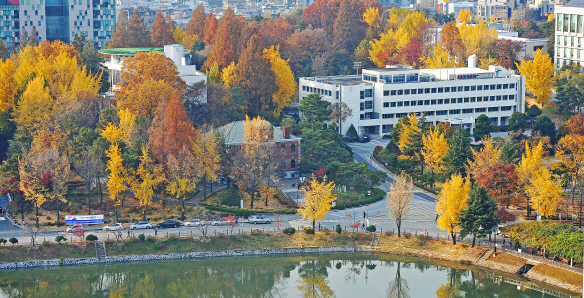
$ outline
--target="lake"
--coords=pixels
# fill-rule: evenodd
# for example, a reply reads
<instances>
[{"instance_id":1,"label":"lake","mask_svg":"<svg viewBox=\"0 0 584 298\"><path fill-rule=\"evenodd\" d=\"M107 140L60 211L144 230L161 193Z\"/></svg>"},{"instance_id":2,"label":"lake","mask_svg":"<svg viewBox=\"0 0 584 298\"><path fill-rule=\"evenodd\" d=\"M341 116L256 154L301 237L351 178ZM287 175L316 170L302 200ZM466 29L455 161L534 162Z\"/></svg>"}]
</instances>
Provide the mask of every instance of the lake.
<instances>
[{"instance_id":1,"label":"lake","mask_svg":"<svg viewBox=\"0 0 584 298\"><path fill-rule=\"evenodd\" d=\"M461 264L435 261L418 258L386 254L353 253L348 254L307 255L246 258L229 258L147 263L135 263L79 267L68 267L0 272L0 297L120 297L316 297L525 297L569 297L566 292L539 284L511 275L504 275Z\"/></svg>"}]
</instances>

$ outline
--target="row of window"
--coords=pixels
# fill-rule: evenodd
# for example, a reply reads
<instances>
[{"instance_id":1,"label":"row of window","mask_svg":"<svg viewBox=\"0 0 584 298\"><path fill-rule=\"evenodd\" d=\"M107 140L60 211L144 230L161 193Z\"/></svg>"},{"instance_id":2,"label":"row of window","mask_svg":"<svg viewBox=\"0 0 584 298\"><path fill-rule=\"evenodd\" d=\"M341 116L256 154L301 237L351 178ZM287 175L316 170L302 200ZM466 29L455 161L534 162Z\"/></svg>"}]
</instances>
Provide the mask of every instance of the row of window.
<instances>
[{"instance_id":1,"label":"row of window","mask_svg":"<svg viewBox=\"0 0 584 298\"><path fill-rule=\"evenodd\" d=\"M328 96L332 96L332 91L318 88L315 88L307 86L302 86L302 91L304 91L312 93L316 93L322 95Z\"/></svg>"},{"instance_id":2,"label":"row of window","mask_svg":"<svg viewBox=\"0 0 584 298\"><path fill-rule=\"evenodd\" d=\"M556 31L560 31L574 33L583 33L583 18L584 16L580 15L570 14L557 14L556 18L557 22L557 26Z\"/></svg>"},{"instance_id":3,"label":"row of window","mask_svg":"<svg viewBox=\"0 0 584 298\"><path fill-rule=\"evenodd\" d=\"M290 169L292 169L296 168L296 160L290 160ZM280 169L286 169L286 162L285 160L281 160L280 163Z\"/></svg>"},{"instance_id":4,"label":"row of window","mask_svg":"<svg viewBox=\"0 0 584 298\"><path fill-rule=\"evenodd\" d=\"M461 92L477 91L492 90L515 89L515 83L511 84L503 84L481 85L468 86L448 87L422 88L416 89L389 90L384 90L384 96L414 95L419 94L433 94L438 93Z\"/></svg>"},{"instance_id":5,"label":"row of window","mask_svg":"<svg viewBox=\"0 0 584 298\"><path fill-rule=\"evenodd\" d=\"M477 113L485 113L488 109L488 112L509 111L514 108L511 106L505 106L501 107L478 108L474 109L458 109L448 110L432 111L422 112L427 116L432 116L437 115L435 116L452 115L468 114ZM382 114L382 119L386 119L401 118L408 115L408 113L390 113L388 114Z\"/></svg>"},{"instance_id":6,"label":"row of window","mask_svg":"<svg viewBox=\"0 0 584 298\"><path fill-rule=\"evenodd\" d=\"M399 83L410 82L418 82L419 80L419 75L417 74L399 74L395 75L383 75L379 76L379 81L384 81L385 84ZM376 82L378 81L378 77L375 75L363 74L363 80L365 81Z\"/></svg>"},{"instance_id":7,"label":"row of window","mask_svg":"<svg viewBox=\"0 0 584 298\"><path fill-rule=\"evenodd\" d=\"M294 153L296 152L296 148L295 144L290 144L290 153ZM281 149L285 154L286 150L286 144L281 144Z\"/></svg>"},{"instance_id":8,"label":"row of window","mask_svg":"<svg viewBox=\"0 0 584 298\"><path fill-rule=\"evenodd\" d=\"M470 97L462 98L433 99L431 100L420 100L392 102L384 102L382 106L385 108L393 107L414 106L445 104L468 103L477 102L497 101L506 100L515 100L515 95L500 95L498 96Z\"/></svg>"}]
</instances>

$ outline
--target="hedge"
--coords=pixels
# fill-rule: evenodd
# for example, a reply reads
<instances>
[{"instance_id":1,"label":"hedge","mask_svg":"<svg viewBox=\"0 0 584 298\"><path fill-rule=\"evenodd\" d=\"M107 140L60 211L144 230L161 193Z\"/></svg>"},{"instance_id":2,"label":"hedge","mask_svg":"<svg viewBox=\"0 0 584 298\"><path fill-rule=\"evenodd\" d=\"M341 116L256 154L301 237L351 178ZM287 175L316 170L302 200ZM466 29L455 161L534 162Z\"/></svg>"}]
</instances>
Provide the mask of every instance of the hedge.
<instances>
[{"instance_id":1,"label":"hedge","mask_svg":"<svg viewBox=\"0 0 584 298\"><path fill-rule=\"evenodd\" d=\"M346 208L356 207L367 204L379 201L385 198L386 192L380 189L377 189L377 192L360 200L356 201L348 202L344 203L337 203L337 204L334 209L342 210Z\"/></svg>"},{"instance_id":2,"label":"hedge","mask_svg":"<svg viewBox=\"0 0 584 298\"><path fill-rule=\"evenodd\" d=\"M239 216L246 216L257 215L257 212L251 210L243 209L231 209L222 207L206 206L205 207L206 209L223 213L231 214Z\"/></svg>"}]
</instances>

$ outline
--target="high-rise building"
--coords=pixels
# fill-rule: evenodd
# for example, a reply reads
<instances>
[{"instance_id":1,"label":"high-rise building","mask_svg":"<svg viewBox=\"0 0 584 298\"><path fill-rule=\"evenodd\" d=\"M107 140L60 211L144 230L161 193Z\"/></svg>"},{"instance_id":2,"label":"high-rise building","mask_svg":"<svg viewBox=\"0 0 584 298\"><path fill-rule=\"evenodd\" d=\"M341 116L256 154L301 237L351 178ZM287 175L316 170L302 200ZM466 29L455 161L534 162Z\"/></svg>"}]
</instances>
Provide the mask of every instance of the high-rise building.
<instances>
[{"instance_id":1,"label":"high-rise building","mask_svg":"<svg viewBox=\"0 0 584 298\"><path fill-rule=\"evenodd\" d=\"M554 60L557 70L564 66L572 63L577 64L584 65L584 33L583 29L584 17L584 1L580 0L572 0L564 5L555 7L556 14L555 47L555 55Z\"/></svg>"},{"instance_id":2,"label":"high-rise building","mask_svg":"<svg viewBox=\"0 0 584 298\"><path fill-rule=\"evenodd\" d=\"M35 29L40 42L46 39L50 41L59 40L69 43L76 34L84 33L88 39L93 40L98 48L102 47L109 41L116 22L115 0L0 0L0 10L1 16L0 37L7 45L9 49L19 45L23 36L30 36L32 30Z\"/></svg>"}]
</instances>

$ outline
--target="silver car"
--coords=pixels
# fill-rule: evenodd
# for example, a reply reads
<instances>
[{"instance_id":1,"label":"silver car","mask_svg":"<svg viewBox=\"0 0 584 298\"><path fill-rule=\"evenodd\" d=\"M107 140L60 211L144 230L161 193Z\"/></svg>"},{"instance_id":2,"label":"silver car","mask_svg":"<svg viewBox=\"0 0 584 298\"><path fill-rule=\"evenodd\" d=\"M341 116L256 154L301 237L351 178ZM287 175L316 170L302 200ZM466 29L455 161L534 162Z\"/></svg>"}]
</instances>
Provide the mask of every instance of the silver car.
<instances>
[{"instance_id":1,"label":"silver car","mask_svg":"<svg viewBox=\"0 0 584 298\"><path fill-rule=\"evenodd\" d=\"M226 220L222 219L220 220L216 220L212 222L213 227L214 226L227 225L231 225L233 221L229 220Z\"/></svg>"},{"instance_id":2,"label":"silver car","mask_svg":"<svg viewBox=\"0 0 584 298\"><path fill-rule=\"evenodd\" d=\"M114 225L108 225L103 227L103 231L110 231L123 230L123 225L121 223L117 223Z\"/></svg>"},{"instance_id":3,"label":"silver car","mask_svg":"<svg viewBox=\"0 0 584 298\"><path fill-rule=\"evenodd\" d=\"M153 225L151 223L147 222L139 222L130 226L130 229L134 230L139 229L152 229L153 227Z\"/></svg>"},{"instance_id":4,"label":"silver car","mask_svg":"<svg viewBox=\"0 0 584 298\"><path fill-rule=\"evenodd\" d=\"M205 226L205 223L200 221L199 219L193 219L193 220L185 222L182 224L186 227L193 227L202 226L200 225Z\"/></svg>"},{"instance_id":5,"label":"silver car","mask_svg":"<svg viewBox=\"0 0 584 298\"><path fill-rule=\"evenodd\" d=\"M250 216L248 222L251 223L255 224L262 223L269 224L271 223L271 219L263 216L261 215L257 215L255 216Z\"/></svg>"}]
</instances>

